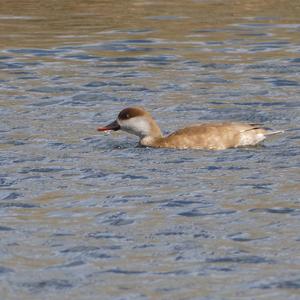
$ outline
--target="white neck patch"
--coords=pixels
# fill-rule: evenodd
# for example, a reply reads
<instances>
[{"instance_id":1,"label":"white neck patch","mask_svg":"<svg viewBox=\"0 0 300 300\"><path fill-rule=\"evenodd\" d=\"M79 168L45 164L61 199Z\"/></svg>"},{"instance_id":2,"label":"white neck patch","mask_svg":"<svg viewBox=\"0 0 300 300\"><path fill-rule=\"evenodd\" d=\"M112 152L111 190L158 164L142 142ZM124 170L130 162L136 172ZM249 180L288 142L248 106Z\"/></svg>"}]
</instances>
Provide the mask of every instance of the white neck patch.
<instances>
[{"instance_id":1,"label":"white neck patch","mask_svg":"<svg viewBox=\"0 0 300 300\"><path fill-rule=\"evenodd\" d=\"M150 135L151 130L149 122L143 117L134 117L127 120L121 120L119 119L117 120L122 130L127 132L138 136L141 138Z\"/></svg>"}]
</instances>

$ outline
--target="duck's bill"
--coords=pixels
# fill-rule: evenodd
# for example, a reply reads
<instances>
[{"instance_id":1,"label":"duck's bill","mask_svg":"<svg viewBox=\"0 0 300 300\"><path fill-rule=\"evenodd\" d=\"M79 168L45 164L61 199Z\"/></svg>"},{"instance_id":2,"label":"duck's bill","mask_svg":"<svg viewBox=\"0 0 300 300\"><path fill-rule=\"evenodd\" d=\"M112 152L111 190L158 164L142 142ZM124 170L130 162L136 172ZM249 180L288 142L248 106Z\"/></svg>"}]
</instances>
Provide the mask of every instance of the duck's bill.
<instances>
[{"instance_id":1,"label":"duck's bill","mask_svg":"<svg viewBox=\"0 0 300 300\"><path fill-rule=\"evenodd\" d=\"M115 121L103 127L100 127L96 129L99 131L113 131L111 130L115 131L120 130L120 126L117 121Z\"/></svg>"}]
</instances>

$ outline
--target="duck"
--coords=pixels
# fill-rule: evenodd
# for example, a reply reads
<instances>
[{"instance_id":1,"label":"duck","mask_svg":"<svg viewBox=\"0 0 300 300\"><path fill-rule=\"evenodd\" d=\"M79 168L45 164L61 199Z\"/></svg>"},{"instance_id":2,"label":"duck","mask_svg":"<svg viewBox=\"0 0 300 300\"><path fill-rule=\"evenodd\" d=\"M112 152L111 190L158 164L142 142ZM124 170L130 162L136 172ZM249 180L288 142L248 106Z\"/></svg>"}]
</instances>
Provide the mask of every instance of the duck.
<instances>
[{"instance_id":1,"label":"duck","mask_svg":"<svg viewBox=\"0 0 300 300\"><path fill-rule=\"evenodd\" d=\"M284 132L282 130L275 131L262 127L261 124L233 122L225 122L205 123L193 124L178 130L166 136L163 135L159 126L150 113L146 111L143 107L129 107L122 110L118 115L117 119L111 123L105 126L97 128L98 131L103 132L116 131L121 130L139 137L139 144L146 147L161 148L186 149L221 150L232 148L254 146L260 143L268 137L277 134Z\"/></svg>"}]
</instances>

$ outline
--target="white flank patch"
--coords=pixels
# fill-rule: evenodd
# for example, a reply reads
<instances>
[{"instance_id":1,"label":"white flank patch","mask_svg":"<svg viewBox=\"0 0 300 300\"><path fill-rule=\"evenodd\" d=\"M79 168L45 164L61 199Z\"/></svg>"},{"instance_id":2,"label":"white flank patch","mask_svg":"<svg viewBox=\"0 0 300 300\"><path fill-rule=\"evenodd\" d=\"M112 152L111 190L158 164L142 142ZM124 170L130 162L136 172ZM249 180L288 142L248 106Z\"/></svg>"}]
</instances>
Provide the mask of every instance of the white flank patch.
<instances>
[{"instance_id":1,"label":"white flank patch","mask_svg":"<svg viewBox=\"0 0 300 300\"><path fill-rule=\"evenodd\" d=\"M266 138L264 134L260 133L253 135L253 133L249 134L243 133L241 133L240 140L240 146L255 145L260 142L264 140Z\"/></svg>"}]
</instances>

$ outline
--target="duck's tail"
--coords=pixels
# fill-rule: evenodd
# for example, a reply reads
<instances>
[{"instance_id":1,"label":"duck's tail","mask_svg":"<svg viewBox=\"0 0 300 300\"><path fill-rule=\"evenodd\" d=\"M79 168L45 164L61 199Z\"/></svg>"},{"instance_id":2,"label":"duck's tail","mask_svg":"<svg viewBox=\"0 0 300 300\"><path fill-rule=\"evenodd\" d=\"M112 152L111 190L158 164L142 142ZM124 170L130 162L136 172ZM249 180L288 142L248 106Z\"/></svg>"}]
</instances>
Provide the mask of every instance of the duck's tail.
<instances>
[{"instance_id":1,"label":"duck's tail","mask_svg":"<svg viewBox=\"0 0 300 300\"><path fill-rule=\"evenodd\" d=\"M270 136L278 134L284 133L284 130L279 130L275 131L270 128L261 126L261 124L256 123L250 124L249 125L253 126L249 129L247 129L243 131L243 132L255 130L259 133L261 133L265 136Z\"/></svg>"},{"instance_id":2,"label":"duck's tail","mask_svg":"<svg viewBox=\"0 0 300 300\"><path fill-rule=\"evenodd\" d=\"M277 131L267 131L263 134L266 136L270 136L278 134L280 134L284 133L284 130L279 130Z\"/></svg>"}]
</instances>

